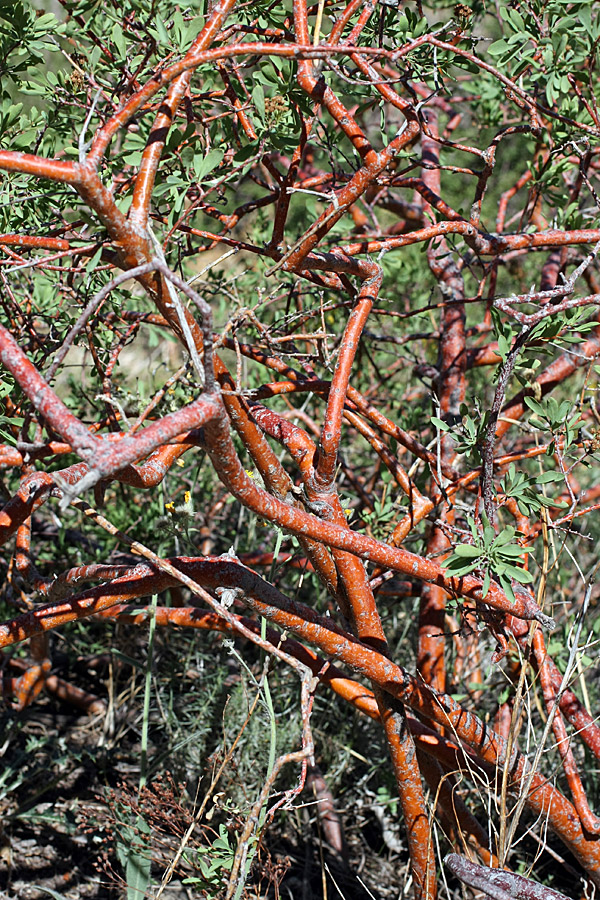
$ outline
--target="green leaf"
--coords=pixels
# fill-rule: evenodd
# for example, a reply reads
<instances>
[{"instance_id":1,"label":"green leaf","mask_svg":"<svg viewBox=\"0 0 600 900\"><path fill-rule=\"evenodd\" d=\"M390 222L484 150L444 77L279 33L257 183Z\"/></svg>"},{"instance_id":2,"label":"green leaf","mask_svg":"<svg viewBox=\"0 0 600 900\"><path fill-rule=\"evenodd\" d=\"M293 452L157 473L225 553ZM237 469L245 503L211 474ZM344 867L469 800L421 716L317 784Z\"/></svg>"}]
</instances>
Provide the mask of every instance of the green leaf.
<instances>
[{"instance_id":1,"label":"green leaf","mask_svg":"<svg viewBox=\"0 0 600 900\"><path fill-rule=\"evenodd\" d=\"M560 482L564 482L564 475L560 472L553 471L549 471L535 477L535 484L544 484Z\"/></svg>"},{"instance_id":2,"label":"green leaf","mask_svg":"<svg viewBox=\"0 0 600 900\"><path fill-rule=\"evenodd\" d=\"M531 583L533 580L532 574L527 570L511 565L506 564L503 568L503 573L512 578L520 583L525 584Z\"/></svg>"},{"instance_id":3,"label":"green leaf","mask_svg":"<svg viewBox=\"0 0 600 900\"><path fill-rule=\"evenodd\" d=\"M488 53L494 56L500 56L508 49L508 45L505 40L501 39L494 42L488 48Z\"/></svg>"},{"instance_id":4,"label":"green leaf","mask_svg":"<svg viewBox=\"0 0 600 900\"><path fill-rule=\"evenodd\" d=\"M527 547L523 547L516 545L512 545L510 546L506 546L498 551L498 556L503 557L514 558L518 558L524 555L524 554L532 552L532 548Z\"/></svg>"},{"instance_id":5,"label":"green leaf","mask_svg":"<svg viewBox=\"0 0 600 900\"><path fill-rule=\"evenodd\" d=\"M154 20L154 24L156 32L160 43L164 45L169 45L169 35L162 19L158 14Z\"/></svg>"},{"instance_id":6,"label":"green leaf","mask_svg":"<svg viewBox=\"0 0 600 900\"><path fill-rule=\"evenodd\" d=\"M126 57L127 47L121 26L118 22L114 24L111 34L113 41L118 50L121 57L122 58Z\"/></svg>"},{"instance_id":7,"label":"green leaf","mask_svg":"<svg viewBox=\"0 0 600 900\"><path fill-rule=\"evenodd\" d=\"M482 588L482 596L484 600L488 593L491 581L490 574L488 570L485 571L484 578Z\"/></svg>"},{"instance_id":8,"label":"green leaf","mask_svg":"<svg viewBox=\"0 0 600 900\"><path fill-rule=\"evenodd\" d=\"M542 417L546 417L546 411L547 407L536 400L533 397L527 396L524 399L526 404L533 412Z\"/></svg>"},{"instance_id":9,"label":"green leaf","mask_svg":"<svg viewBox=\"0 0 600 900\"><path fill-rule=\"evenodd\" d=\"M141 897L145 897L150 883L151 869L151 851L148 843L141 839L141 835L149 836L151 832L147 822L142 816L138 816L131 825L122 825L117 841L116 848L117 857L125 872L127 891L127 900L137 900Z\"/></svg>"},{"instance_id":10,"label":"green leaf","mask_svg":"<svg viewBox=\"0 0 600 900\"><path fill-rule=\"evenodd\" d=\"M196 16L188 25L181 42L181 50L187 50L202 29L204 22L203 18L200 16Z\"/></svg>"},{"instance_id":11,"label":"green leaf","mask_svg":"<svg viewBox=\"0 0 600 900\"><path fill-rule=\"evenodd\" d=\"M483 554L481 548L465 544L459 544L454 549L454 554L459 557L467 559L474 559L479 557Z\"/></svg>"},{"instance_id":12,"label":"green leaf","mask_svg":"<svg viewBox=\"0 0 600 900\"><path fill-rule=\"evenodd\" d=\"M502 574L499 574L499 579L501 586L503 590L510 602L514 604L516 602L516 598L512 586L510 579Z\"/></svg>"},{"instance_id":13,"label":"green leaf","mask_svg":"<svg viewBox=\"0 0 600 900\"><path fill-rule=\"evenodd\" d=\"M0 416L0 435L4 442L12 446L16 446L17 439L12 432L5 429L3 425L13 425L17 427L22 427L24 420L22 417L12 417Z\"/></svg>"},{"instance_id":14,"label":"green leaf","mask_svg":"<svg viewBox=\"0 0 600 900\"><path fill-rule=\"evenodd\" d=\"M87 62L90 71L94 72L97 66L101 56L102 51L100 46L94 46L91 51L88 57Z\"/></svg>"},{"instance_id":15,"label":"green leaf","mask_svg":"<svg viewBox=\"0 0 600 900\"><path fill-rule=\"evenodd\" d=\"M445 564L447 571L451 577L460 577L472 573L476 567L476 563L470 562L463 565L459 564L459 560L450 558L443 563Z\"/></svg>"},{"instance_id":16,"label":"green leaf","mask_svg":"<svg viewBox=\"0 0 600 900\"><path fill-rule=\"evenodd\" d=\"M502 333L498 335L498 348L501 356L503 360L505 360L511 348L512 342L512 335L508 336Z\"/></svg>"},{"instance_id":17,"label":"green leaf","mask_svg":"<svg viewBox=\"0 0 600 900\"><path fill-rule=\"evenodd\" d=\"M265 101L264 90L261 84L257 83L254 87L251 94L254 105L261 122L264 122L265 118Z\"/></svg>"},{"instance_id":18,"label":"green leaf","mask_svg":"<svg viewBox=\"0 0 600 900\"><path fill-rule=\"evenodd\" d=\"M102 255L103 247L100 245L87 264L85 269L87 277L89 277L96 267Z\"/></svg>"},{"instance_id":19,"label":"green leaf","mask_svg":"<svg viewBox=\"0 0 600 900\"><path fill-rule=\"evenodd\" d=\"M514 527L508 526L499 533L494 542L494 547L497 548L505 545L510 543L514 538L516 533Z\"/></svg>"},{"instance_id":20,"label":"green leaf","mask_svg":"<svg viewBox=\"0 0 600 900\"><path fill-rule=\"evenodd\" d=\"M220 165L224 157L224 151L212 148L204 157L198 156L194 157L194 170L197 181L201 181L211 172Z\"/></svg>"},{"instance_id":21,"label":"green leaf","mask_svg":"<svg viewBox=\"0 0 600 900\"><path fill-rule=\"evenodd\" d=\"M255 140L240 149L236 154L234 160L236 165L240 163L248 160L255 156L259 147L259 141Z\"/></svg>"}]
</instances>

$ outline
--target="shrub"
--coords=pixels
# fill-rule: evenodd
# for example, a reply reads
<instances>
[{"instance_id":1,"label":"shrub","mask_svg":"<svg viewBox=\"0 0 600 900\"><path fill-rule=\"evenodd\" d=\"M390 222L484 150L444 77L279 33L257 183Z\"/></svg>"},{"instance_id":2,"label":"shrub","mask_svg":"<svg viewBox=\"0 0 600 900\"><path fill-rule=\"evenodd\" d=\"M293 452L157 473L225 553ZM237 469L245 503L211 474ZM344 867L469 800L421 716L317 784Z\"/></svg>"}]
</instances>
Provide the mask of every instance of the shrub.
<instances>
[{"instance_id":1,"label":"shrub","mask_svg":"<svg viewBox=\"0 0 600 900\"><path fill-rule=\"evenodd\" d=\"M25 708L44 688L98 712L98 701L55 676L49 635L57 629L97 655L113 621L133 626L223 632L245 681L242 709L225 708L250 762L262 766L250 796L229 799L236 816L215 825L212 856L201 850L202 878L228 898L241 896L267 826L281 806L290 809L321 749L310 728L316 686L371 718L382 727L398 798L378 784L403 823L415 897L433 898L440 874L438 847L469 848L486 865L528 869L536 841L558 853L546 829L556 835L580 877L600 885L600 821L592 811L596 782L579 774L584 752L595 766L600 749L588 650L596 629L598 390L599 115L595 93L600 29L597 4L583 0L500 0L494 5L307 3L167 2L62 0L54 15L17 1L0 4L1 146L1 309L3 507L0 535L8 551L2 647L29 640L30 660L11 662L16 707ZM346 854L328 788L313 770L324 833L341 858ZM132 844L124 867L130 891L145 892L152 876L147 853L130 879ZM147 653L141 791L146 780L152 660ZM257 709L267 737L259 752L248 724ZM224 685L223 660L207 653L202 665ZM122 833L150 833L140 812ZM219 777L235 764L224 743ZM377 741L369 764L381 766ZM527 830L532 846L515 844Z\"/></svg>"}]
</instances>

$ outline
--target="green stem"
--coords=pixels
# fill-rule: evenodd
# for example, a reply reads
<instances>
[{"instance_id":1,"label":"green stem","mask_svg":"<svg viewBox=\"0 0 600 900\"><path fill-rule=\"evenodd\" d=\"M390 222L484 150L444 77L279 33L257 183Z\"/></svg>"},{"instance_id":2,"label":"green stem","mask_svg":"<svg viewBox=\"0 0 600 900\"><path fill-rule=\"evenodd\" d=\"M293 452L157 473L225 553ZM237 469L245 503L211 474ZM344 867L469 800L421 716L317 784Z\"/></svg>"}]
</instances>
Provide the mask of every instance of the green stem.
<instances>
[{"instance_id":1,"label":"green stem","mask_svg":"<svg viewBox=\"0 0 600 900\"><path fill-rule=\"evenodd\" d=\"M276 761L277 733L276 718L269 685L267 672L265 667L265 673L261 683L261 688L270 723L269 756L268 755L267 780L271 775ZM256 851L257 844L248 850L245 867L244 877L239 880L233 900L239 900L243 891ZM278 558L283 539L283 532L278 529L275 547L269 575L269 582L273 581ZM266 804L260 812L257 827L257 836L259 835L266 819ZM266 621L263 617L261 621L261 637L266 641Z\"/></svg>"},{"instance_id":2,"label":"green stem","mask_svg":"<svg viewBox=\"0 0 600 900\"><path fill-rule=\"evenodd\" d=\"M141 757L139 787L140 791L144 788L147 782L149 717L151 690L153 650L156 622L156 611L158 595L154 594L151 599L149 626L147 658L146 662L142 730L141 739Z\"/></svg>"}]
</instances>

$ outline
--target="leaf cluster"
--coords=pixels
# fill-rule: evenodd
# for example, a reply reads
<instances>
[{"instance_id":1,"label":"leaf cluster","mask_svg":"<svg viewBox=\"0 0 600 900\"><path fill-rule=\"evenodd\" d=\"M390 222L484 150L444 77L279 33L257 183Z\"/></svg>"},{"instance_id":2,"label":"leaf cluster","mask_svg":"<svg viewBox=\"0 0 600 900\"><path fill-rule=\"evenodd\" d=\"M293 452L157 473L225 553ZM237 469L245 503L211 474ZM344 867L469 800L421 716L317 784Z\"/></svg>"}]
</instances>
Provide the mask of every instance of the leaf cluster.
<instances>
[{"instance_id":1,"label":"leaf cluster","mask_svg":"<svg viewBox=\"0 0 600 900\"><path fill-rule=\"evenodd\" d=\"M550 499L542 493L544 486L551 484L564 483L564 477L561 472L551 471L543 472L534 477L517 470L515 464L511 463L502 483L502 489L505 496L516 500L520 512L525 516L530 516L535 513L539 514L542 508L559 507L567 505L565 501Z\"/></svg>"},{"instance_id":2,"label":"leaf cluster","mask_svg":"<svg viewBox=\"0 0 600 900\"><path fill-rule=\"evenodd\" d=\"M459 577L476 572L483 573L482 597L486 598L492 579L497 580L509 599L515 600L513 580L521 584L530 584L533 580L531 573L516 564L525 554L533 552L531 547L523 547L515 541L516 529L512 526L507 526L496 535L495 530L484 517L483 528L479 531L473 519L469 517L468 522L473 542L459 544L454 547L452 554L444 561L449 575Z\"/></svg>"}]
</instances>

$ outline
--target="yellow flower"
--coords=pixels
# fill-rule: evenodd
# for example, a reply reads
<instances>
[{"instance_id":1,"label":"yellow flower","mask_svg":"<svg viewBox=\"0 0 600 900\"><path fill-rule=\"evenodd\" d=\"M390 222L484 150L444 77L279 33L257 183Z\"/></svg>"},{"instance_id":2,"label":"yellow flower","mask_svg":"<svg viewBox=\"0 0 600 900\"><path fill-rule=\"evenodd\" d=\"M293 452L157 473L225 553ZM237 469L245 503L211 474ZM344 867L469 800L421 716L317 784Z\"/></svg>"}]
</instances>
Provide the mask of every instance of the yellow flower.
<instances>
[{"instance_id":1,"label":"yellow flower","mask_svg":"<svg viewBox=\"0 0 600 900\"><path fill-rule=\"evenodd\" d=\"M184 495L184 503L187 504L190 502L191 498L191 493L190 491L186 491Z\"/></svg>"},{"instance_id":2,"label":"yellow flower","mask_svg":"<svg viewBox=\"0 0 600 900\"><path fill-rule=\"evenodd\" d=\"M171 501L171 502L165 504L165 509L169 511L169 512L173 512L174 510L174 502Z\"/></svg>"},{"instance_id":3,"label":"yellow flower","mask_svg":"<svg viewBox=\"0 0 600 900\"><path fill-rule=\"evenodd\" d=\"M183 459L180 458L176 460L176 465L180 467L184 467L185 464Z\"/></svg>"},{"instance_id":4,"label":"yellow flower","mask_svg":"<svg viewBox=\"0 0 600 900\"><path fill-rule=\"evenodd\" d=\"M348 518L352 515L353 511L351 508L348 508L344 509L344 512L347 518Z\"/></svg>"}]
</instances>

